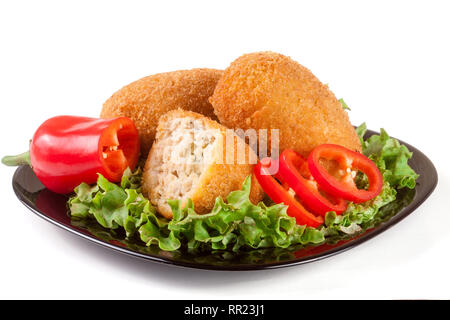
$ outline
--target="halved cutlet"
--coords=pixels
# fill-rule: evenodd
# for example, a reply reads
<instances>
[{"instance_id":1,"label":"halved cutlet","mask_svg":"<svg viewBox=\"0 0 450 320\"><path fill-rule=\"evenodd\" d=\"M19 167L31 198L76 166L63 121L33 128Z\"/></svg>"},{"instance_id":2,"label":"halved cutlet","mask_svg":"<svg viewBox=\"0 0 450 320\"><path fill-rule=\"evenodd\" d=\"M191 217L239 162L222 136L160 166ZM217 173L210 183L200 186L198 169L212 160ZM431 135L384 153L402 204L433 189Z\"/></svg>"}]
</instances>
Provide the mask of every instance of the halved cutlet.
<instances>
[{"instance_id":1,"label":"halved cutlet","mask_svg":"<svg viewBox=\"0 0 450 320\"><path fill-rule=\"evenodd\" d=\"M215 121L197 113L178 109L167 113L160 119L156 134L156 139L149 153L145 166L143 176L143 191L157 208L158 212L167 218L172 218L172 212L166 201L172 199L181 199L183 206L190 197L194 203L195 211L200 214L209 212L213 207L217 196L225 198L230 192L240 189L246 177L251 174L253 165L250 161L256 159L256 154L240 138L233 134L230 140L235 142L227 149L226 128ZM250 199L255 203L262 200L263 194L262 190L253 175ZM238 142L245 145L245 157L239 157L238 150Z\"/></svg>"}]
</instances>

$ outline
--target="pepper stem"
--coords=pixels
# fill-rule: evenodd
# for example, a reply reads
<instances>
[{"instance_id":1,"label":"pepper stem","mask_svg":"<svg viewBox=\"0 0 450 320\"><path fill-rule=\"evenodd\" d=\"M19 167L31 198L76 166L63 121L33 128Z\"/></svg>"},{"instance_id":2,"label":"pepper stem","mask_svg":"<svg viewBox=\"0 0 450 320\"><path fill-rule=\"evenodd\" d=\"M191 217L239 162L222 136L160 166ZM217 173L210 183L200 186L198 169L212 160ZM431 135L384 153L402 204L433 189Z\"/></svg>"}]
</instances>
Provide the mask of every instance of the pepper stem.
<instances>
[{"instance_id":1,"label":"pepper stem","mask_svg":"<svg viewBox=\"0 0 450 320\"><path fill-rule=\"evenodd\" d=\"M4 165L11 166L15 166L28 165L31 167L30 153L28 151L21 154L12 156L7 156L3 157L1 161Z\"/></svg>"}]
</instances>

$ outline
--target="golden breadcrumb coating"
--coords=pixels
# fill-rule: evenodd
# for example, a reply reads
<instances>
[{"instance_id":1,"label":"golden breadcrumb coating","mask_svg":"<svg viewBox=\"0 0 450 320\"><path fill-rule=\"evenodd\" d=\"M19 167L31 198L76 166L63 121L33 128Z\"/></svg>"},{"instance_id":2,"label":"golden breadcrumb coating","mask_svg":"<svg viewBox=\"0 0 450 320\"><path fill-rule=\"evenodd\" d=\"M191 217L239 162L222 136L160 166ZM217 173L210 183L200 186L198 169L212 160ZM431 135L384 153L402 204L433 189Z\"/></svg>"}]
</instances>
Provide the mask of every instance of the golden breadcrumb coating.
<instances>
[{"instance_id":1,"label":"golden breadcrumb coating","mask_svg":"<svg viewBox=\"0 0 450 320\"><path fill-rule=\"evenodd\" d=\"M141 151L141 155L147 155L154 140L157 124L160 117L168 111L180 108L197 112L217 120L211 105L207 100L212 94L217 83L223 72L222 70L199 68L201 69L183 70L157 74L145 77L130 84L124 87L112 95L104 104L100 116L103 118L111 118L123 116L131 118L135 123L140 135Z\"/></svg>"},{"instance_id":2,"label":"golden breadcrumb coating","mask_svg":"<svg viewBox=\"0 0 450 320\"><path fill-rule=\"evenodd\" d=\"M347 112L342 108L340 103L326 85L322 84L309 70L290 58L280 54L271 52L257 52L243 55L234 61L225 71L223 76L219 81L210 100L220 123L230 128L255 129L279 129L279 142L280 152L289 148L307 156L315 146L326 143L338 144L354 150L360 151L361 147L359 139L349 120Z\"/></svg>"},{"instance_id":3,"label":"golden breadcrumb coating","mask_svg":"<svg viewBox=\"0 0 450 320\"><path fill-rule=\"evenodd\" d=\"M252 175L250 199L255 204L262 200L264 194L253 174L253 166L250 155L256 160L256 155L248 145L234 134L229 141L235 140L231 149L226 147L226 128L217 122L197 113L179 109L166 113L159 121L155 140L146 162L143 174L143 192L157 208L158 212L168 219L172 218L172 212L166 202L170 199L181 199L183 206L188 198L192 198L196 212L202 214L209 212L214 206L216 198L220 195L224 200L230 192L241 189L246 176ZM178 148L187 134L177 135L176 130L182 126L183 121L188 123L195 129L198 136L202 136L211 131L209 142L195 142L199 145L190 144L187 148L192 154L196 153L196 148L202 148L201 158L209 159L204 166L188 165L177 163L171 163L166 154L182 154L182 149ZM238 159L238 138L245 148L245 164L240 161L244 158ZM232 161L226 161L227 154L231 151L233 156L228 157ZM189 183L187 188L182 188L185 183ZM191 175L195 176L192 183ZM175 147L171 142L176 142Z\"/></svg>"}]
</instances>

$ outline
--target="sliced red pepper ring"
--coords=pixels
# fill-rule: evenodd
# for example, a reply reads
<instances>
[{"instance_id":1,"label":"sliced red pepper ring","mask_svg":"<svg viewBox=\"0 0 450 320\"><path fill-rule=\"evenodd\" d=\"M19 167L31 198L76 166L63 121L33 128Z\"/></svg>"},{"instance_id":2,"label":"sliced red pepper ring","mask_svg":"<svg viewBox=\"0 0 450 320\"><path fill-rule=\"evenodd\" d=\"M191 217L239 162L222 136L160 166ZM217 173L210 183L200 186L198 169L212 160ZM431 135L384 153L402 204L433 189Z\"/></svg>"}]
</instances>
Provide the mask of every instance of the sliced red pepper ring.
<instances>
[{"instance_id":1,"label":"sliced red pepper ring","mask_svg":"<svg viewBox=\"0 0 450 320\"><path fill-rule=\"evenodd\" d=\"M381 191L383 182L382 176L375 163L365 156L359 153L338 145L328 144L324 144L315 148L308 157L308 166L312 175L319 185L327 192L337 197L341 197L347 200L357 203L365 202L377 196ZM337 161L341 174L341 178L339 179L333 176L320 162L323 159ZM368 177L369 186L367 190L357 188L355 184L354 179L357 170L362 172Z\"/></svg>"},{"instance_id":2,"label":"sliced red pepper ring","mask_svg":"<svg viewBox=\"0 0 450 320\"><path fill-rule=\"evenodd\" d=\"M323 224L324 220L322 216L316 216L310 212L281 185L270 175L270 169L272 166L272 161L277 161L270 158L264 158L254 166L254 174L260 185L268 196L276 203L283 203L288 206L287 211L288 215L293 217L296 219L296 223L300 225L306 225L315 228Z\"/></svg>"},{"instance_id":3,"label":"sliced red pepper ring","mask_svg":"<svg viewBox=\"0 0 450 320\"><path fill-rule=\"evenodd\" d=\"M99 141L99 155L103 165L107 178L112 181L119 181L124 170L128 167L133 168L137 165L139 154L139 145L138 132L132 120L126 117L121 117L113 120L109 125L101 134Z\"/></svg>"},{"instance_id":4,"label":"sliced red pepper ring","mask_svg":"<svg viewBox=\"0 0 450 320\"><path fill-rule=\"evenodd\" d=\"M309 170L307 160L302 156L293 150L287 149L281 153L279 160L279 168L278 172L275 176L277 179L287 184L296 194L302 201L305 207L312 212L324 216L328 212L333 211L337 214L340 214L346 210L347 206L347 201L342 198L333 196L326 193L314 179Z\"/></svg>"}]
</instances>

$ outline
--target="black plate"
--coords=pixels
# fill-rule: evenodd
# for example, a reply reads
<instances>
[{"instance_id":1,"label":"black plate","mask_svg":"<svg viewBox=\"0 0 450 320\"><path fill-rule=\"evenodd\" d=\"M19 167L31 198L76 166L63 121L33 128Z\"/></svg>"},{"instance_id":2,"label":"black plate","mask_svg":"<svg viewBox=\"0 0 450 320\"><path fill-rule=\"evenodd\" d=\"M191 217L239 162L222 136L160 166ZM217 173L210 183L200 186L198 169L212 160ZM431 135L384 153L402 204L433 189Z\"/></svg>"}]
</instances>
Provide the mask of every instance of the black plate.
<instances>
[{"instance_id":1,"label":"black plate","mask_svg":"<svg viewBox=\"0 0 450 320\"><path fill-rule=\"evenodd\" d=\"M352 238L339 240L336 244L328 242L317 246L303 247L299 246L286 249L268 249L248 251L236 253L222 251L211 253L195 253L183 251L168 252L160 250L157 246L146 247L140 240L126 240L124 234L119 231L104 229L94 221L72 221L68 213L66 204L67 200L66 196L56 194L44 188L29 166L18 167L13 178L13 188L20 201L35 214L54 224L83 238L117 251L153 261L168 264L194 268L218 270L257 270L291 266L311 262L331 256L356 246L374 237L405 218L424 202L432 192L437 184L438 176L435 168L431 161L420 151L407 143L402 142L414 153L409 165L420 175L415 190L400 190L396 201L385 209L385 219L374 228L368 230ZM376 133L369 130L367 137Z\"/></svg>"}]
</instances>

